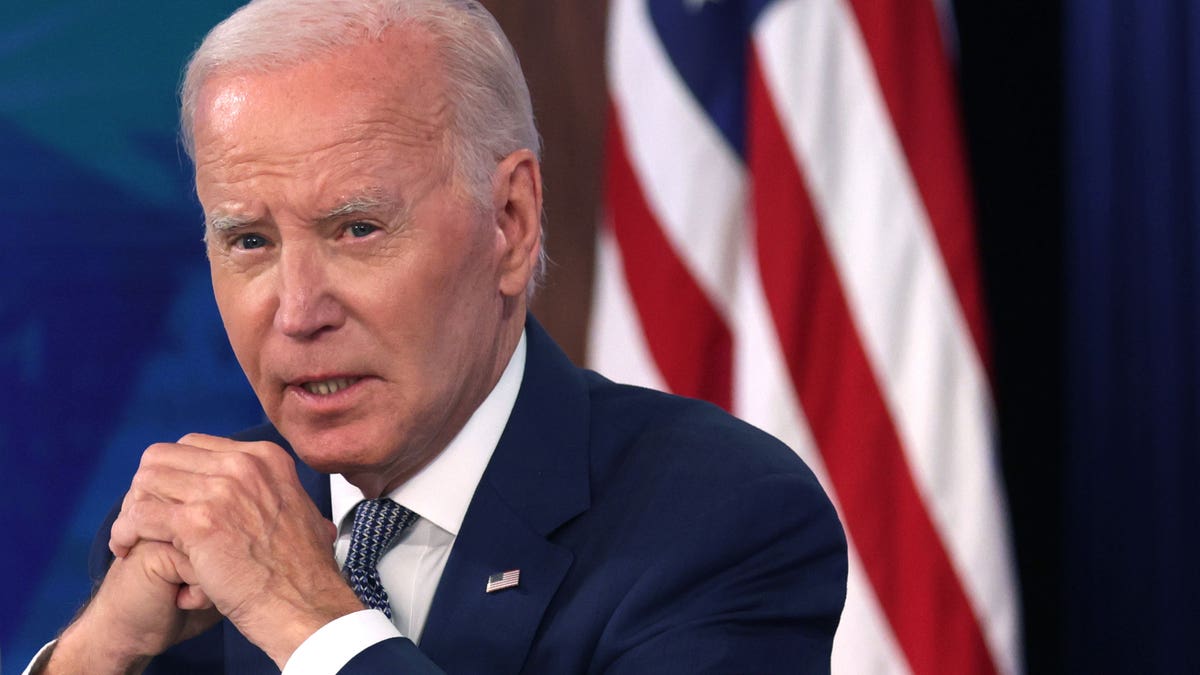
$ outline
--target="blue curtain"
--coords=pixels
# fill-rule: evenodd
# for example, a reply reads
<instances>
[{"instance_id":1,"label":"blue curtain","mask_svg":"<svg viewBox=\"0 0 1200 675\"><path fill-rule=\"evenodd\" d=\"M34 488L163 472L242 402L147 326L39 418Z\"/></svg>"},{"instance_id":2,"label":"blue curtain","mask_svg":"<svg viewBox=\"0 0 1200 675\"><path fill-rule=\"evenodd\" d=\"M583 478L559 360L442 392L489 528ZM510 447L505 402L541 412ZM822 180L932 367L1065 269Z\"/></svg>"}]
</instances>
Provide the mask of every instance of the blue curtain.
<instances>
[{"instance_id":1,"label":"blue curtain","mask_svg":"<svg viewBox=\"0 0 1200 675\"><path fill-rule=\"evenodd\" d=\"M1067 608L1067 660L1074 672L1200 672L1200 375L1200 4L1192 0L1069 0L1064 5L1066 221L1065 225L1067 446L1065 469L1064 575L1061 598Z\"/></svg>"}]
</instances>

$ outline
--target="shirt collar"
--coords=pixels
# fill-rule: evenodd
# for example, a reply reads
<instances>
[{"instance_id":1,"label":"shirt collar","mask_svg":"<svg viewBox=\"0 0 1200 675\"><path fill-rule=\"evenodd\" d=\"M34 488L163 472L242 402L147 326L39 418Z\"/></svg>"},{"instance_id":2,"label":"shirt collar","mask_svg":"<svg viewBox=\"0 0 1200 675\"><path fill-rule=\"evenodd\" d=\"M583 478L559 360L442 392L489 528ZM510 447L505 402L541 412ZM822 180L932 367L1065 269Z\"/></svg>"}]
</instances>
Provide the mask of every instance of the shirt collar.
<instances>
[{"instance_id":1,"label":"shirt collar","mask_svg":"<svg viewBox=\"0 0 1200 675\"><path fill-rule=\"evenodd\" d=\"M414 476L386 496L457 537L471 499L511 414L522 382L526 355L526 337L524 331L497 384L443 451ZM332 521L340 525L365 495L340 474L331 474L330 479Z\"/></svg>"}]
</instances>

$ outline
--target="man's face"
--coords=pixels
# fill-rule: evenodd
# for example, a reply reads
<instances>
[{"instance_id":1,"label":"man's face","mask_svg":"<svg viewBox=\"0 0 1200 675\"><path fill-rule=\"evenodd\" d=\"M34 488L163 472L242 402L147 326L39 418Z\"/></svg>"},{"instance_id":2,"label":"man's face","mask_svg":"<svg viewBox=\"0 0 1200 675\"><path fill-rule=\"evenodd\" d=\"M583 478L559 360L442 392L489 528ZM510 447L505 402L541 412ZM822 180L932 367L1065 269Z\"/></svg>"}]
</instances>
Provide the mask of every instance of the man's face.
<instances>
[{"instance_id":1,"label":"man's face","mask_svg":"<svg viewBox=\"0 0 1200 675\"><path fill-rule=\"evenodd\" d=\"M208 249L215 295L233 348L267 414L306 462L321 471L344 473L368 493L392 488L439 452L492 388L519 333L524 301L513 297L504 266L506 239L491 208L481 208L455 180L447 160L446 105L433 52L426 42L413 38L400 50L368 46L352 49L333 58L274 73L216 76L202 87L195 123L197 191L209 222Z\"/></svg>"}]
</instances>

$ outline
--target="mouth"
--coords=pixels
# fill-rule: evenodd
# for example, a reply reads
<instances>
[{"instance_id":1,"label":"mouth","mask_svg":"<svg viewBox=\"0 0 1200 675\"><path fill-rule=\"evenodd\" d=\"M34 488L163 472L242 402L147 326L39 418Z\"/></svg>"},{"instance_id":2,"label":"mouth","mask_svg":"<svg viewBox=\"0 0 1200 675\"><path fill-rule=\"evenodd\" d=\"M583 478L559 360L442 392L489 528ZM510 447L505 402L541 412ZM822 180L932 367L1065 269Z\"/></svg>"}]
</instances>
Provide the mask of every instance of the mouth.
<instances>
[{"instance_id":1,"label":"mouth","mask_svg":"<svg viewBox=\"0 0 1200 675\"><path fill-rule=\"evenodd\" d=\"M340 377L322 380L306 381L299 384L300 387L309 393L319 396L326 396L331 395L349 387L361 380L361 377Z\"/></svg>"}]
</instances>

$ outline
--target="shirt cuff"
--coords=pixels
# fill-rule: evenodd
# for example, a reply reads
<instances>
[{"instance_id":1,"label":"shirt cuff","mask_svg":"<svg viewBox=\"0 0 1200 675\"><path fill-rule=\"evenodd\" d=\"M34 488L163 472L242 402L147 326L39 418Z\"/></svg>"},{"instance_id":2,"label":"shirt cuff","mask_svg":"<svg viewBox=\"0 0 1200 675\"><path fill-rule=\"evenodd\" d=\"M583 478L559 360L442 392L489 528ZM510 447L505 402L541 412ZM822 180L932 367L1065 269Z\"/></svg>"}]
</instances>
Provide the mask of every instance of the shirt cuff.
<instances>
[{"instance_id":1,"label":"shirt cuff","mask_svg":"<svg viewBox=\"0 0 1200 675\"><path fill-rule=\"evenodd\" d=\"M331 675L336 673L358 654L377 643L395 637L403 636L381 611L370 609L346 615L327 623L307 638L293 653L285 665L281 675Z\"/></svg>"},{"instance_id":2,"label":"shirt cuff","mask_svg":"<svg viewBox=\"0 0 1200 675\"><path fill-rule=\"evenodd\" d=\"M57 640L53 640L41 648L28 665L21 675L35 675L43 671L49 657L57 643Z\"/></svg>"}]
</instances>

